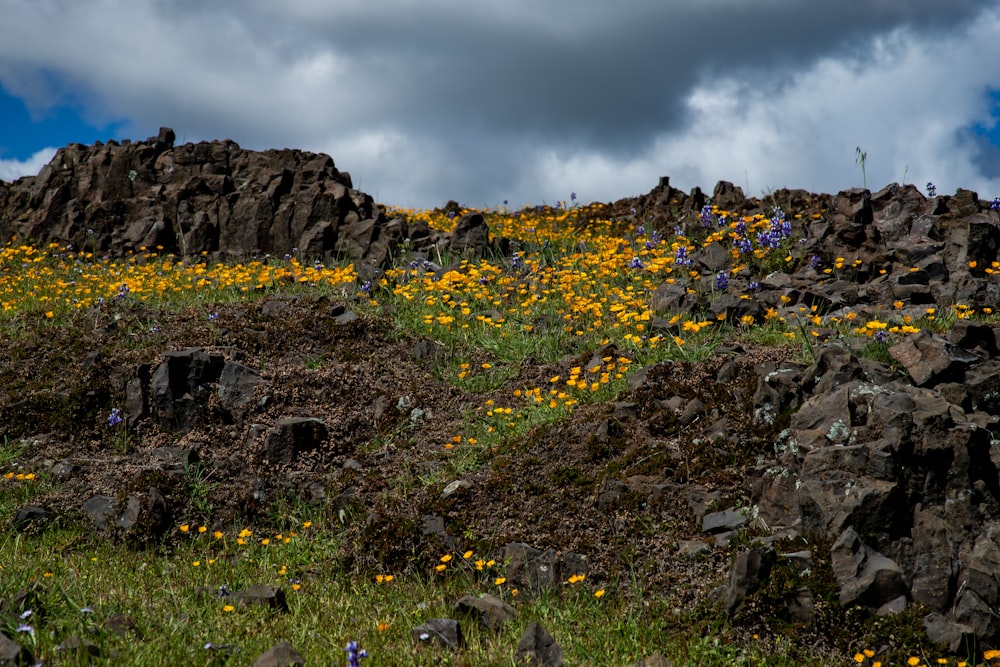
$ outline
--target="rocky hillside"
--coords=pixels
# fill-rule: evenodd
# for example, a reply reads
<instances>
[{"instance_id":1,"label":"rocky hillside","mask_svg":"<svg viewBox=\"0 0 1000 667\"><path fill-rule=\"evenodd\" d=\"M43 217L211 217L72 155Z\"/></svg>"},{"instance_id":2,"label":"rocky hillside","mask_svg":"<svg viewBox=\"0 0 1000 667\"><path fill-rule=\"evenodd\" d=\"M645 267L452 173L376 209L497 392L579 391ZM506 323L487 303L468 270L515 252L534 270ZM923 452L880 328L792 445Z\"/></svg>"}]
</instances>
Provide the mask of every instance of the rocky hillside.
<instances>
[{"instance_id":1,"label":"rocky hillside","mask_svg":"<svg viewBox=\"0 0 1000 667\"><path fill-rule=\"evenodd\" d=\"M535 386L630 354L617 346L570 351L558 362L525 361L500 388L476 392L451 385L436 371L450 351L431 340L399 335L388 320L356 315L358 302L292 295L220 307L212 323L188 313L156 313L160 342L138 346L122 322L151 317L140 305L121 304L111 325L55 333L30 320L22 338L5 340L0 358L0 419L5 435L34 443L35 459L63 484L43 503L22 509L13 520L22 529L57 516L78 517L125 539L159 539L182 523L203 519L223 525L266 520L278 500L327 506L356 540L348 557L360 567L389 571L472 542L508 561L508 579L528 592L580 571L599 581L636 575L683 607L717 604L740 623L784 623L809 636L847 643L848 620L915 617L928 638L958 652L1000 645L1000 421L1000 263L1000 208L969 191L929 198L910 185L824 195L783 189L762 202L723 182L711 194L680 192L664 179L651 193L587 210L621 229L696 226L706 204L733 216L782 208L808 222L779 271L731 279L723 289L699 290L664 281L652 293L648 336L681 334L673 314L696 314L733 323L802 319L803 348L773 347L733 334L709 361L666 361L631 371L627 390L612 402L590 404L510 445L484 454L482 466L458 466L443 447L461 430L462 416L523 386ZM228 141L174 147L172 130L145 142L65 147L39 176L0 186L1 238L73 245L112 255L162 245L164 252L234 258L295 252L386 266L392 257L424 262L433 244L466 253L505 252L518 244L491 237L481 214L458 217L451 235L402 218L392 220L325 157L294 151L247 152ZM709 241L684 259L709 284L733 261L732 243ZM107 410L119 401L131 440L114 449L107 442ZM848 337L829 323L854 321L866 336ZM210 484L193 486L188 472L195 464ZM447 270L425 262L429 274Z\"/></svg>"}]
</instances>

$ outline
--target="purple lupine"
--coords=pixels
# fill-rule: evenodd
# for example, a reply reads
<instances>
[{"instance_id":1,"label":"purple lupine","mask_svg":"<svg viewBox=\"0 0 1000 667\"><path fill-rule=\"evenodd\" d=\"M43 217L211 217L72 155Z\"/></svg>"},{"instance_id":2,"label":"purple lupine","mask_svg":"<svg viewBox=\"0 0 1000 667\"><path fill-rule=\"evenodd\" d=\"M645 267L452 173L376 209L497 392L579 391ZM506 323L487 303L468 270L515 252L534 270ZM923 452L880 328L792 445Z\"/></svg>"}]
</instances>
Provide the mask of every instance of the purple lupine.
<instances>
[{"instance_id":1,"label":"purple lupine","mask_svg":"<svg viewBox=\"0 0 1000 667\"><path fill-rule=\"evenodd\" d=\"M680 265L691 265L691 260L687 254L687 246L679 246L677 249L675 259L675 264Z\"/></svg>"},{"instance_id":2,"label":"purple lupine","mask_svg":"<svg viewBox=\"0 0 1000 667\"><path fill-rule=\"evenodd\" d=\"M345 652L347 653L347 663L348 667L359 667L359 659L369 657L366 650L360 648L358 642L354 641L350 641L345 648Z\"/></svg>"},{"instance_id":3,"label":"purple lupine","mask_svg":"<svg viewBox=\"0 0 1000 667\"><path fill-rule=\"evenodd\" d=\"M723 272L719 272L715 278L715 286L716 290L721 291L727 290L729 285L727 273Z\"/></svg>"},{"instance_id":4,"label":"purple lupine","mask_svg":"<svg viewBox=\"0 0 1000 667\"><path fill-rule=\"evenodd\" d=\"M993 200L990 206L990 210L1000 212L1000 197L998 197Z\"/></svg>"},{"instance_id":5,"label":"purple lupine","mask_svg":"<svg viewBox=\"0 0 1000 667\"><path fill-rule=\"evenodd\" d=\"M116 407L117 408L113 408L107 420L109 428L114 428L120 425L123 421L122 413L121 409Z\"/></svg>"},{"instance_id":6,"label":"purple lupine","mask_svg":"<svg viewBox=\"0 0 1000 667\"><path fill-rule=\"evenodd\" d=\"M936 197L936 186L932 182L928 182L926 186L927 193L928 197L932 198Z\"/></svg>"},{"instance_id":7,"label":"purple lupine","mask_svg":"<svg viewBox=\"0 0 1000 667\"><path fill-rule=\"evenodd\" d=\"M712 219L712 209L710 205L706 205L701 208L700 219L702 226L707 226L711 225Z\"/></svg>"},{"instance_id":8,"label":"purple lupine","mask_svg":"<svg viewBox=\"0 0 1000 667\"><path fill-rule=\"evenodd\" d=\"M640 258L636 256L637 257L633 257L628 266L632 269L640 269L645 268Z\"/></svg>"},{"instance_id":9,"label":"purple lupine","mask_svg":"<svg viewBox=\"0 0 1000 667\"><path fill-rule=\"evenodd\" d=\"M822 261L820 257L814 254L810 259L810 266L815 269L819 269L822 265Z\"/></svg>"}]
</instances>

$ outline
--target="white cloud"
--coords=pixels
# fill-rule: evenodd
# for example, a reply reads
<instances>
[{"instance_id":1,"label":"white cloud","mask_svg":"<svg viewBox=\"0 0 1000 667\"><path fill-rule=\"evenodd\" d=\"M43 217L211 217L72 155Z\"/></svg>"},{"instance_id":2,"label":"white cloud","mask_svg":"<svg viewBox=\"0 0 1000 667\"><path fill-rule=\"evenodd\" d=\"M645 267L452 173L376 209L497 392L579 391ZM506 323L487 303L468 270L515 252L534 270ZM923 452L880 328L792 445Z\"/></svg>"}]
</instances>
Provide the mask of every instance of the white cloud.
<instances>
[{"instance_id":1,"label":"white cloud","mask_svg":"<svg viewBox=\"0 0 1000 667\"><path fill-rule=\"evenodd\" d=\"M921 187L931 180L943 194L961 187L977 190L982 198L1000 195L1000 179L984 177L976 163L976 147L967 130L976 122L988 124L991 112L986 97L987 88L998 85L995 70L981 67L983 62L1000 62L1000 42L993 37L1000 29L1000 14L991 11L960 34L929 41L904 28L872 40L869 51L856 57L826 58L782 80L764 71L754 78L723 77L699 85L685 99L689 120L683 127L661 134L641 155L615 160L600 152L544 153L535 176L542 189L581 192L585 198L610 199L648 191L661 175L671 176L671 184L687 189L697 185L710 192L717 180L730 180L756 196L781 187L833 192L867 183L873 190L904 179ZM865 174L857 162L857 147L866 152Z\"/></svg>"},{"instance_id":2,"label":"white cloud","mask_svg":"<svg viewBox=\"0 0 1000 667\"><path fill-rule=\"evenodd\" d=\"M861 183L853 149L866 150L869 186L902 179L937 182L942 193L959 185L985 191L995 187L975 164L975 146L962 130L989 117L982 93L989 84L1000 88L1000 73L983 63L1000 62L998 0L842 2L838 0L691 1L627 0L621 4L581 0L464 2L457 0L392 0L376 4L352 0L292 0L283 4L254 0L91 0L0 0L0 84L41 110L71 98L93 125L115 122L117 138L146 138L162 125L174 127L181 141L231 138L248 148L288 147L327 151L361 188L397 205L437 206L452 197L470 205L559 200L576 190L582 199L610 199L642 193L667 174L678 187L710 189L721 178L750 188L749 194L784 186L831 191Z\"/></svg>"},{"instance_id":3,"label":"white cloud","mask_svg":"<svg viewBox=\"0 0 1000 667\"><path fill-rule=\"evenodd\" d=\"M7 159L0 159L0 180L10 182L15 180L23 176L30 176L37 175L43 166L49 163L58 149L49 147L41 149L25 160Z\"/></svg>"}]
</instances>

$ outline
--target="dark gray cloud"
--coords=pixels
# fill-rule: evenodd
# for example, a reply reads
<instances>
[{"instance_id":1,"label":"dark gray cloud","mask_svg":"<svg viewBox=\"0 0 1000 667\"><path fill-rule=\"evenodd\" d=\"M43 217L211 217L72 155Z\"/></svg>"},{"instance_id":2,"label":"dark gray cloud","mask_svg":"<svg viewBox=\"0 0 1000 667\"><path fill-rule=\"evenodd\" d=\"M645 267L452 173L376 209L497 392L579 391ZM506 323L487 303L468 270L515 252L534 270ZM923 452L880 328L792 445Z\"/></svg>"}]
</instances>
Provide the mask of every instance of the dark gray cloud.
<instances>
[{"instance_id":1,"label":"dark gray cloud","mask_svg":"<svg viewBox=\"0 0 1000 667\"><path fill-rule=\"evenodd\" d=\"M584 198L607 199L645 191L663 174L672 174L680 185L711 187L719 178L833 190L852 177L851 153L863 142L878 176L898 181L903 160L917 169L944 171L992 188L991 151L957 139L958 131L989 117L980 97L983 86L1000 86L1000 74L983 71L982 62L998 62L988 37L1000 22L1000 1L844 0L628 0L618 3L581 0L462 2L455 0L289 0L143 1L0 0L0 83L38 107L73 100L93 122L122 121L121 135L144 137L169 124L186 140L229 137L250 148L290 146L326 151L366 189L393 203L432 207L451 197L475 205L560 199L577 189ZM950 110L935 100L944 91L953 96ZM924 135L926 145L912 147L913 133ZM894 123L881 122L885 113L900 114Z\"/></svg>"}]
</instances>

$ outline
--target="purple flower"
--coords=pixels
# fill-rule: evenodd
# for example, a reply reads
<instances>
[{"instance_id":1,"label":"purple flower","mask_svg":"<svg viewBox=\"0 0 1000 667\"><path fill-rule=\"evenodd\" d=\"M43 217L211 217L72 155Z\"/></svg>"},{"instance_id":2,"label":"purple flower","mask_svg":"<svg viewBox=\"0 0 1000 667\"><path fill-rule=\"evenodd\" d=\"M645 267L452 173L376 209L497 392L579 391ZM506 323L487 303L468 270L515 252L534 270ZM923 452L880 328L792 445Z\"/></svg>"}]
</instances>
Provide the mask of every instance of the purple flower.
<instances>
[{"instance_id":1,"label":"purple flower","mask_svg":"<svg viewBox=\"0 0 1000 667\"><path fill-rule=\"evenodd\" d=\"M360 289L361 292L369 295L372 289L372 284L370 280L366 280L361 284Z\"/></svg>"},{"instance_id":2,"label":"purple flower","mask_svg":"<svg viewBox=\"0 0 1000 667\"><path fill-rule=\"evenodd\" d=\"M822 261L820 257L814 254L810 259L810 266L815 269L819 269L822 265Z\"/></svg>"},{"instance_id":3,"label":"purple flower","mask_svg":"<svg viewBox=\"0 0 1000 667\"><path fill-rule=\"evenodd\" d=\"M998 197L993 200L990 206L990 210L1000 212L1000 197Z\"/></svg>"},{"instance_id":4,"label":"purple flower","mask_svg":"<svg viewBox=\"0 0 1000 667\"><path fill-rule=\"evenodd\" d=\"M728 275L724 272L719 272L715 278L715 286L716 290L720 291L724 291L728 289Z\"/></svg>"},{"instance_id":5,"label":"purple flower","mask_svg":"<svg viewBox=\"0 0 1000 667\"><path fill-rule=\"evenodd\" d=\"M691 265L691 260L687 254L687 246L678 246L675 257L675 265Z\"/></svg>"},{"instance_id":6,"label":"purple flower","mask_svg":"<svg viewBox=\"0 0 1000 667\"><path fill-rule=\"evenodd\" d=\"M927 182L926 188L928 196L932 198L936 197L936 186L931 182Z\"/></svg>"},{"instance_id":7,"label":"purple flower","mask_svg":"<svg viewBox=\"0 0 1000 667\"><path fill-rule=\"evenodd\" d=\"M645 267L639 257L635 256L637 257L633 257L628 266L632 269L641 269Z\"/></svg>"},{"instance_id":8,"label":"purple flower","mask_svg":"<svg viewBox=\"0 0 1000 667\"><path fill-rule=\"evenodd\" d=\"M126 283L123 283L119 286L118 291L117 298L123 299L130 293L130 289Z\"/></svg>"},{"instance_id":9,"label":"purple flower","mask_svg":"<svg viewBox=\"0 0 1000 667\"><path fill-rule=\"evenodd\" d=\"M759 282L755 281L751 281L747 286L747 290L751 292L754 292L760 289L760 285Z\"/></svg>"},{"instance_id":10,"label":"purple flower","mask_svg":"<svg viewBox=\"0 0 1000 667\"><path fill-rule=\"evenodd\" d=\"M577 194L575 192L571 192L571 193L570 197L571 201L575 202L577 198Z\"/></svg>"},{"instance_id":11,"label":"purple flower","mask_svg":"<svg viewBox=\"0 0 1000 667\"><path fill-rule=\"evenodd\" d=\"M752 244L750 240L744 237L736 241L735 244L741 254L751 253L752 249Z\"/></svg>"},{"instance_id":12,"label":"purple flower","mask_svg":"<svg viewBox=\"0 0 1000 667\"><path fill-rule=\"evenodd\" d=\"M710 205L706 205L701 208L700 219L702 226L707 226L711 225L712 219L712 209Z\"/></svg>"},{"instance_id":13,"label":"purple flower","mask_svg":"<svg viewBox=\"0 0 1000 667\"><path fill-rule=\"evenodd\" d=\"M359 659L369 657L365 649L360 649L358 642L352 641L347 644L345 651L347 654L347 663L348 667L359 667Z\"/></svg>"},{"instance_id":14,"label":"purple flower","mask_svg":"<svg viewBox=\"0 0 1000 667\"><path fill-rule=\"evenodd\" d=\"M513 268L518 269L522 268L524 265L523 259L520 252L514 252L511 257L511 264Z\"/></svg>"},{"instance_id":15,"label":"purple flower","mask_svg":"<svg viewBox=\"0 0 1000 667\"><path fill-rule=\"evenodd\" d=\"M117 408L113 408L107 420L109 428L114 428L120 425L123 421L122 413L121 409Z\"/></svg>"},{"instance_id":16,"label":"purple flower","mask_svg":"<svg viewBox=\"0 0 1000 667\"><path fill-rule=\"evenodd\" d=\"M889 334L884 331L877 331L874 336L874 340L878 343L883 343L887 342L889 338Z\"/></svg>"},{"instance_id":17,"label":"purple flower","mask_svg":"<svg viewBox=\"0 0 1000 667\"><path fill-rule=\"evenodd\" d=\"M218 312L208 313L208 320L211 321L216 322L214 321L219 321L220 317Z\"/></svg>"}]
</instances>

